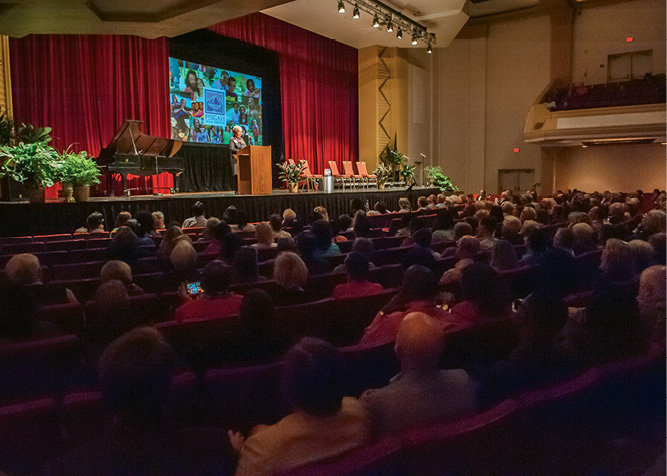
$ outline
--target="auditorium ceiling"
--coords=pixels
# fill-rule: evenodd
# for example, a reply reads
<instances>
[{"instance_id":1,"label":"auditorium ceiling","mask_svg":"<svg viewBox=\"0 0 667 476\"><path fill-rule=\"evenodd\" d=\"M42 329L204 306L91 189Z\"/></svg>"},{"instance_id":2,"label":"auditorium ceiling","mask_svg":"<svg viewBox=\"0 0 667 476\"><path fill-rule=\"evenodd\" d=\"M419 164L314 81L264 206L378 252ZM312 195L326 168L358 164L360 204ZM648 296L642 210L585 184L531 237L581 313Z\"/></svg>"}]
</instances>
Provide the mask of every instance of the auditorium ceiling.
<instances>
[{"instance_id":1,"label":"auditorium ceiling","mask_svg":"<svg viewBox=\"0 0 667 476\"><path fill-rule=\"evenodd\" d=\"M360 19L352 20L352 8L348 8L344 14L337 13L337 0L68 0L0 0L0 34L18 37L33 33L60 34L129 34L152 38L162 36L172 37L259 11L348 45L358 48L374 45L393 47L425 48L421 42L416 46L410 46L410 34L404 34L402 39L382 28L371 28L371 16L362 12ZM437 35L436 47L446 47L456 36L468 20L532 7L539 4L541 0L382 0L386 5L421 24Z\"/></svg>"},{"instance_id":2,"label":"auditorium ceiling","mask_svg":"<svg viewBox=\"0 0 667 476\"><path fill-rule=\"evenodd\" d=\"M129 34L152 38L163 36L176 36L288 2L289 0L82 0L0 0L0 34L18 37L33 33L56 34L76 33L81 34Z\"/></svg>"}]
</instances>

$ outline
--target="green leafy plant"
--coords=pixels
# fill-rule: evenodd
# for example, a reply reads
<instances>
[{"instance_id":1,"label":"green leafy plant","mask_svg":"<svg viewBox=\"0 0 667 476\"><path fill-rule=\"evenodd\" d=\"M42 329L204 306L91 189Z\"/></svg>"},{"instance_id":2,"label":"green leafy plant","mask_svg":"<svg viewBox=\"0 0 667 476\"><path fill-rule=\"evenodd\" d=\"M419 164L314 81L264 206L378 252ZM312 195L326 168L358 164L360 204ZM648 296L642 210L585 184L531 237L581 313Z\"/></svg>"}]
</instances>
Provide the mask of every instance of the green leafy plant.
<instances>
[{"instance_id":1,"label":"green leafy plant","mask_svg":"<svg viewBox=\"0 0 667 476\"><path fill-rule=\"evenodd\" d=\"M386 183L391 176L392 172L390 168L383 164L378 164L377 168L371 173L377 176L376 177L378 186L381 186Z\"/></svg>"},{"instance_id":2,"label":"green leafy plant","mask_svg":"<svg viewBox=\"0 0 667 476\"><path fill-rule=\"evenodd\" d=\"M14 137L14 123L12 118L8 115L7 111L3 111L0 115L0 146L9 145Z\"/></svg>"},{"instance_id":3,"label":"green leafy plant","mask_svg":"<svg viewBox=\"0 0 667 476\"><path fill-rule=\"evenodd\" d=\"M93 159L88 157L88 153L84 151L77 153L72 152L69 148L60 155L61 164L59 180L74 187L88 186L100 183L100 172L99 167Z\"/></svg>"},{"instance_id":4,"label":"green leafy plant","mask_svg":"<svg viewBox=\"0 0 667 476\"><path fill-rule=\"evenodd\" d=\"M13 179L24 184L27 188L34 189L51 186L60 178L62 163L57 152L45 142L25 143L21 142L16 145L6 145L0 147L0 177L8 176Z\"/></svg>"},{"instance_id":5,"label":"green leafy plant","mask_svg":"<svg viewBox=\"0 0 667 476\"><path fill-rule=\"evenodd\" d=\"M414 172L416 167L413 165L403 165L398 174L402 177L406 184L408 184L408 182L412 182L414 178Z\"/></svg>"},{"instance_id":6,"label":"green leafy plant","mask_svg":"<svg viewBox=\"0 0 667 476\"><path fill-rule=\"evenodd\" d=\"M303 173L304 168L305 170L305 165L301 163L297 164L291 164L287 162L277 163L276 165L281 171L278 176L280 180L289 184L297 184L305 180L305 176Z\"/></svg>"},{"instance_id":7,"label":"green leafy plant","mask_svg":"<svg viewBox=\"0 0 667 476\"><path fill-rule=\"evenodd\" d=\"M399 171L406 157L402 153L398 152L397 145L397 140L395 135L392 147L389 143L388 143L380 154L379 157L382 163L393 171Z\"/></svg>"},{"instance_id":8,"label":"green leafy plant","mask_svg":"<svg viewBox=\"0 0 667 476\"><path fill-rule=\"evenodd\" d=\"M424 170L428 179L433 182L434 185L445 191L460 192L459 188L451 182L450 178L443 174L442 169L438 166L433 167L426 167Z\"/></svg>"},{"instance_id":9,"label":"green leafy plant","mask_svg":"<svg viewBox=\"0 0 667 476\"><path fill-rule=\"evenodd\" d=\"M22 123L20 127L17 128L16 137L17 142L30 143L49 143L52 139L50 134L53 128L49 127L36 127L29 123L28 124Z\"/></svg>"}]
</instances>

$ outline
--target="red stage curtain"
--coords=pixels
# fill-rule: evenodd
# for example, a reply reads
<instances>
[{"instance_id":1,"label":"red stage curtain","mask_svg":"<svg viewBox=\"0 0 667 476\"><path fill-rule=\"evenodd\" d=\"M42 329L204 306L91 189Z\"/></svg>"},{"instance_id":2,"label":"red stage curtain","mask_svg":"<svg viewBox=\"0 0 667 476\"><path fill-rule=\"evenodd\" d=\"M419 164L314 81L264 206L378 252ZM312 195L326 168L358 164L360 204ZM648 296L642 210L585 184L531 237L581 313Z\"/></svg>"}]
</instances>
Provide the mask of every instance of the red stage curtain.
<instances>
[{"instance_id":1,"label":"red stage curtain","mask_svg":"<svg viewBox=\"0 0 667 476\"><path fill-rule=\"evenodd\" d=\"M308 160L314 173L321 173L330 160L335 160L342 171L342 160L356 161L358 156L358 57L356 49L260 13L257 13L209 27L211 31L275 51L279 53L281 92L281 101L285 158Z\"/></svg>"},{"instance_id":2,"label":"red stage curtain","mask_svg":"<svg viewBox=\"0 0 667 476\"><path fill-rule=\"evenodd\" d=\"M125 119L144 120L143 131L154 136L171 137L168 97L168 42L167 38L147 39L131 36L70 35L31 35L20 39L10 38L10 54L14 112L14 118L17 123L28 122L38 126L49 126L53 128L53 146L61 150L72 144L75 151L85 150L94 156L112 139L117 129ZM139 177L132 180L131 185L150 192L152 179ZM171 174L160 174L159 186L172 186ZM58 191L54 187L48 191L47 197L55 197ZM114 184L114 191L120 193L120 184Z\"/></svg>"}]
</instances>

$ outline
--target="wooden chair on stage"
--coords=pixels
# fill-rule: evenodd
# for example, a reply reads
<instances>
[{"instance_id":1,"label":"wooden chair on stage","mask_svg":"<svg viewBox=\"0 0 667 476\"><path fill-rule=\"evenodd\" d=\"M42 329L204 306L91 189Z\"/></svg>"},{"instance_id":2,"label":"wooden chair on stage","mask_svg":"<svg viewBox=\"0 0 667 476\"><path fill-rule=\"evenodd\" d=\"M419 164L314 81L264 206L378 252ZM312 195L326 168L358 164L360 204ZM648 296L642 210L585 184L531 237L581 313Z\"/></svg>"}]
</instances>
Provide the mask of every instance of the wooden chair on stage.
<instances>
[{"instance_id":1,"label":"wooden chair on stage","mask_svg":"<svg viewBox=\"0 0 667 476\"><path fill-rule=\"evenodd\" d=\"M357 170L359 174L365 182L366 188L370 188L369 187L371 180L374 180L377 188L377 175L368 173L366 163L361 161L356 162Z\"/></svg>"},{"instance_id":2,"label":"wooden chair on stage","mask_svg":"<svg viewBox=\"0 0 667 476\"><path fill-rule=\"evenodd\" d=\"M355 174L354 171L353 163L350 161L343 161L343 165L344 169L346 175L350 176L352 179L353 187L356 188L356 182L358 178L361 184L363 184L364 178L361 174Z\"/></svg>"},{"instance_id":3,"label":"wooden chair on stage","mask_svg":"<svg viewBox=\"0 0 667 476\"><path fill-rule=\"evenodd\" d=\"M313 174L310 170L309 165L307 161L303 159L299 162L304 165L303 173L306 178L306 184L310 192L311 190L311 186L314 191L315 189L315 184L319 179L323 178L323 175Z\"/></svg>"},{"instance_id":4,"label":"wooden chair on stage","mask_svg":"<svg viewBox=\"0 0 667 476\"><path fill-rule=\"evenodd\" d=\"M334 181L338 180L342 183L343 191L345 188L345 183L347 179L354 180L351 175L347 174L340 174L335 161L329 161L329 167L331 171L332 176L334 177Z\"/></svg>"}]
</instances>

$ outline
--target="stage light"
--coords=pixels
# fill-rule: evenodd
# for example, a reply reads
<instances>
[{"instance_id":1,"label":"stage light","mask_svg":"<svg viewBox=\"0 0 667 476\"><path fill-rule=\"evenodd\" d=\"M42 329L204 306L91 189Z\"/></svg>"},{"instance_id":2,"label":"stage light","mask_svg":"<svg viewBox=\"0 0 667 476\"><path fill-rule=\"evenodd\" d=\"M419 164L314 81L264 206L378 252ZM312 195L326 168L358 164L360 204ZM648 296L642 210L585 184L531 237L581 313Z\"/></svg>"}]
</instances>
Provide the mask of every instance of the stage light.
<instances>
[{"instance_id":1,"label":"stage light","mask_svg":"<svg viewBox=\"0 0 667 476\"><path fill-rule=\"evenodd\" d=\"M417 45L417 41L418 37L416 33L417 32L413 33L411 43L413 46L416 45Z\"/></svg>"},{"instance_id":2,"label":"stage light","mask_svg":"<svg viewBox=\"0 0 667 476\"><path fill-rule=\"evenodd\" d=\"M375 14L373 20L373 27L375 28L379 28L380 24L379 25L379 20L377 14Z\"/></svg>"},{"instance_id":3,"label":"stage light","mask_svg":"<svg viewBox=\"0 0 667 476\"><path fill-rule=\"evenodd\" d=\"M393 24L390 18L388 18L387 23L387 32L393 32Z\"/></svg>"},{"instance_id":4,"label":"stage light","mask_svg":"<svg viewBox=\"0 0 667 476\"><path fill-rule=\"evenodd\" d=\"M352 18L355 19L359 19L360 15L358 6L356 3L353 10L353 14Z\"/></svg>"},{"instance_id":5,"label":"stage light","mask_svg":"<svg viewBox=\"0 0 667 476\"><path fill-rule=\"evenodd\" d=\"M345 9L344 2L341 0L339 0L338 5L338 12L341 13L345 13Z\"/></svg>"},{"instance_id":6,"label":"stage light","mask_svg":"<svg viewBox=\"0 0 667 476\"><path fill-rule=\"evenodd\" d=\"M427 48L427 53L430 54L432 53L432 47L430 41L429 42Z\"/></svg>"},{"instance_id":7,"label":"stage light","mask_svg":"<svg viewBox=\"0 0 667 476\"><path fill-rule=\"evenodd\" d=\"M396 35L398 40L402 39L402 31L400 27L397 29L397 33Z\"/></svg>"}]
</instances>

